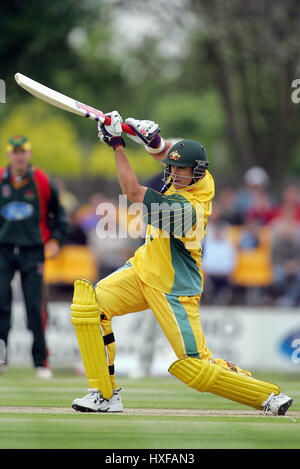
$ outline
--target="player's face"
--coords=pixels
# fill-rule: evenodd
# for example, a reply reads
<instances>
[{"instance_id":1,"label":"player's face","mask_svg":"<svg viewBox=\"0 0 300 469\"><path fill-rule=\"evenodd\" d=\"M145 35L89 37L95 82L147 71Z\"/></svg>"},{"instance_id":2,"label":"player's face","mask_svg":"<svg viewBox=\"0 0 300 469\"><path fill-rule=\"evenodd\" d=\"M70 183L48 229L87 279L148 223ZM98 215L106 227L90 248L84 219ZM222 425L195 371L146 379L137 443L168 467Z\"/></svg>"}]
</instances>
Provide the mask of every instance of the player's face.
<instances>
[{"instance_id":1,"label":"player's face","mask_svg":"<svg viewBox=\"0 0 300 469\"><path fill-rule=\"evenodd\" d=\"M12 171L14 173L17 175L22 175L26 173L28 169L32 153L31 151L27 151L20 148L15 148L12 152L8 153L7 156L10 162Z\"/></svg>"},{"instance_id":2,"label":"player's face","mask_svg":"<svg viewBox=\"0 0 300 469\"><path fill-rule=\"evenodd\" d=\"M187 186L192 182L193 176L193 169L190 167L186 167L172 166L171 164L171 174L173 182L175 189L179 189Z\"/></svg>"}]
</instances>

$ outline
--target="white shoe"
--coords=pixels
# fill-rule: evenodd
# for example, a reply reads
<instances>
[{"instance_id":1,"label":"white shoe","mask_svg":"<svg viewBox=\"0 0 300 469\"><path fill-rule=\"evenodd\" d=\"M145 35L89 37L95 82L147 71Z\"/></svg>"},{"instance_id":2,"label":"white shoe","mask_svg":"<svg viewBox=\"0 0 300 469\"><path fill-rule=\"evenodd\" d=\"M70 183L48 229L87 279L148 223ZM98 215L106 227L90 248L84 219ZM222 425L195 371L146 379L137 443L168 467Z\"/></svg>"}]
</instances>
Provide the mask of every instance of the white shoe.
<instances>
[{"instance_id":1,"label":"white shoe","mask_svg":"<svg viewBox=\"0 0 300 469\"><path fill-rule=\"evenodd\" d=\"M0 374L4 374L6 371L6 366L2 363L0 361Z\"/></svg>"},{"instance_id":2,"label":"white shoe","mask_svg":"<svg viewBox=\"0 0 300 469\"><path fill-rule=\"evenodd\" d=\"M270 412L274 415L285 415L285 414L292 403L293 399L288 396L284 394L280 393L278 395L274 395L274 393L271 393L267 400L263 402L263 411L265 415L269 412Z\"/></svg>"},{"instance_id":3,"label":"white shoe","mask_svg":"<svg viewBox=\"0 0 300 469\"><path fill-rule=\"evenodd\" d=\"M120 389L115 389L112 398L109 400L104 399L102 395L98 389L89 389L89 392L83 398L79 398L75 399L72 403L72 408L77 411L86 412L123 412L123 407L120 394Z\"/></svg>"},{"instance_id":4,"label":"white shoe","mask_svg":"<svg viewBox=\"0 0 300 469\"><path fill-rule=\"evenodd\" d=\"M49 368L45 367L36 367L36 377L40 379L51 379L53 375L51 370Z\"/></svg>"}]
</instances>

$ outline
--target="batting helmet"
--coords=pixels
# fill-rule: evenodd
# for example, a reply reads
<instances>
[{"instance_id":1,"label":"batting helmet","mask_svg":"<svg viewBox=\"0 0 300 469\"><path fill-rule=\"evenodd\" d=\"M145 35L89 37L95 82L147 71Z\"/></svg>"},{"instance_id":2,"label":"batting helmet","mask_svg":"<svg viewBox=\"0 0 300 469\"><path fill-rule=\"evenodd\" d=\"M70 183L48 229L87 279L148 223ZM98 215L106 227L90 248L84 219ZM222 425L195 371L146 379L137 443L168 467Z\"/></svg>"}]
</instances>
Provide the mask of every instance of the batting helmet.
<instances>
[{"instance_id":1,"label":"batting helmet","mask_svg":"<svg viewBox=\"0 0 300 469\"><path fill-rule=\"evenodd\" d=\"M193 167L193 182L194 182L203 176L205 172L208 167L208 162L206 152L204 147L198 142L193 140L183 139L178 142L172 146L167 155L168 156L161 161L167 165L164 171L164 182L170 181L171 171L171 166L189 167Z\"/></svg>"}]
</instances>

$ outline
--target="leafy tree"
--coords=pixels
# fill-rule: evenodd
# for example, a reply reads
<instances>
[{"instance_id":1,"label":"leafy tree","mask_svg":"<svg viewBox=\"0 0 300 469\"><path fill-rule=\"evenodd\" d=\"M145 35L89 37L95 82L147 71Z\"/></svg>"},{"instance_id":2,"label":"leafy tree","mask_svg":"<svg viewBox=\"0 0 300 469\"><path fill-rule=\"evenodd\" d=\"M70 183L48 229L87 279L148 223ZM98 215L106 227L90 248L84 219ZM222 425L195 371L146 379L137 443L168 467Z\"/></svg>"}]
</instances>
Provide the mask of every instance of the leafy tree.
<instances>
[{"instance_id":1,"label":"leafy tree","mask_svg":"<svg viewBox=\"0 0 300 469\"><path fill-rule=\"evenodd\" d=\"M191 8L203 26L202 31L193 41L192 50L197 63L200 68L201 51L207 58L213 82L221 97L226 117L228 133L235 155L243 170L253 165L260 165L266 168L273 180L278 182L292 157L294 147L300 139L298 130L300 121L298 110L291 100L291 84L296 75L300 56L298 40L300 30L299 21L300 5L296 0L258 1L244 2L233 0L224 3L219 0L208 2L191 0Z\"/></svg>"},{"instance_id":2,"label":"leafy tree","mask_svg":"<svg viewBox=\"0 0 300 469\"><path fill-rule=\"evenodd\" d=\"M154 116L160 123L164 135L169 138L189 138L198 140L205 146L210 163L214 165L214 171L223 171L225 162L218 158L221 146L223 147L222 156L228 151L224 144L224 114L222 106L218 96L213 91L201 94L181 91L175 94L170 93L160 99L155 108L154 112Z\"/></svg>"},{"instance_id":3,"label":"leafy tree","mask_svg":"<svg viewBox=\"0 0 300 469\"><path fill-rule=\"evenodd\" d=\"M292 90L291 85L293 80L299 76L300 68L300 57L299 40L300 24L299 20L300 6L298 0L253 0L249 3L245 0L232 0L225 2L221 0L178 0L171 2L164 0L145 0L142 5L135 0L119 0L120 8L140 14L142 10L152 17L158 31L156 39L163 45L169 36L169 44L181 41L184 36L185 41L179 54L166 58L167 65L178 72L168 84L175 103L177 93L195 95L195 100L207 92L218 94L224 114L224 128L223 139L236 163L236 168L241 172L254 165L261 165L267 170L276 185L289 168L300 167L292 161L298 156L300 115L298 109L291 99ZM182 106L175 112L179 115L182 111ZM148 49L144 55L148 56Z\"/></svg>"},{"instance_id":4,"label":"leafy tree","mask_svg":"<svg viewBox=\"0 0 300 469\"><path fill-rule=\"evenodd\" d=\"M87 167L87 174L91 177L102 176L111 179L116 179L116 171L113 150L104 144L99 143L92 148ZM141 181L160 172L163 167L157 162L141 147L134 150L130 148L126 147L126 152L131 165L137 176Z\"/></svg>"},{"instance_id":5,"label":"leafy tree","mask_svg":"<svg viewBox=\"0 0 300 469\"><path fill-rule=\"evenodd\" d=\"M14 82L13 75L18 71L79 100L105 111L118 109L122 115L154 119L158 121L165 136L175 137L189 134L206 144L212 163L220 169L235 164L237 174L254 165L264 166L276 184L289 171L299 171L299 107L291 101L293 79L299 76L300 50L298 46L300 6L298 0L251 0L231 0L227 2L220 0L145 0L141 2L134 0L104 0L80 2L54 0L47 3L34 0L13 0L0 3L0 42L1 78L5 79L7 87L7 104L0 106L0 123L4 123L17 104L31 102L32 98ZM43 120L58 118L70 123L70 128L75 129L84 151L83 172L87 172L88 156L92 150L91 163L99 166L95 154L96 124L48 106L43 115ZM145 24L144 31L137 34L135 41L128 42L129 32L119 32L117 19L136 17L135 28L139 22Z\"/></svg>"},{"instance_id":6,"label":"leafy tree","mask_svg":"<svg viewBox=\"0 0 300 469\"><path fill-rule=\"evenodd\" d=\"M6 105L0 105L0 120L5 119L15 106L31 99L30 94L18 87L14 79L15 72L20 72L47 86L88 104L106 111L123 102L121 97L130 95L122 78L120 68L108 52L110 37L111 12L105 0L75 2L71 0L51 0L51 2L41 2L37 0L12 0L0 3L0 78L5 80L7 93ZM67 113L64 118L71 121L77 129L83 142L91 141L94 137L96 126L82 119L74 118ZM54 109L49 105L48 113L63 116L63 111Z\"/></svg>"},{"instance_id":7,"label":"leafy tree","mask_svg":"<svg viewBox=\"0 0 300 469\"><path fill-rule=\"evenodd\" d=\"M71 0L43 2L36 0L12 0L0 2L0 24L1 38L0 43L1 77L6 80L13 76L16 71L35 76L42 81L46 81L51 85L55 84L55 74L62 66L66 69L70 67L74 68L76 61L76 56L68 40L68 35L78 25L87 27L95 22L100 12L101 4L93 2L75 2Z\"/></svg>"},{"instance_id":8,"label":"leafy tree","mask_svg":"<svg viewBox=\"0 0 300 469\"><path fill-rule=\"evenodd\" d=\"M25 135L31 143L33 152L32 163L54 176L79 178L82 174L83 162L83 158L78 141L78 136L76 130L70 123L70 122L62 117L53 117L47 113L47 105L37 100L33 100L16 108L12 114L4 121L0 129L0 161L1 165L6 165L5 149L8 139L14 135Z\"/></svg>"}]
</instances>

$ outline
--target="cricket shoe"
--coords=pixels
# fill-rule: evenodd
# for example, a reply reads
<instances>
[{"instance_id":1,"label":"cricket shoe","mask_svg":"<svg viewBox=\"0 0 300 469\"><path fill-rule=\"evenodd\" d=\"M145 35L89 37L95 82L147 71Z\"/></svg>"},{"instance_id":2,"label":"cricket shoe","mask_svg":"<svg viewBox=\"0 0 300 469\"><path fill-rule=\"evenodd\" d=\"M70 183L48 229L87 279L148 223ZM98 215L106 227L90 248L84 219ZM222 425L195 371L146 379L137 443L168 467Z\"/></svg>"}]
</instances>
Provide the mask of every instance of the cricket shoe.
<instances>
[{"instance_id":1,"label":"cricket shoe","mask_svg":"<svg viewBox=\"0 0 300 469\"><path fill-rule=\"evenodd\" d=\"M110 400L106 400L102 395L98 389L89 389L89 392L83 398L79 398L75 399L72 403L72 408L77 411L84 412L123 412L123 405L121 399L120 393L120 389L115 389L113 395Z\"/></svg>"},{"instance_id":2,"label":"cricket shoe","mask_svg":"<svg viewBox=\"0 0 300 469\"><path fill-rule=\"evenodd\" d=\"M274 395L274 393L271 393L267 400L263 402L263 410L264 414L266 414L270 412L274 415L285 415L288 409L291 405L293 401L293 399L288 396L284 394L280 393L278 395Z\"/></svg>"},{"instance_id":3,"label":"cricket shoe","mask_svg":"<svg viewBox=\"0 0 300 469\"><path fill-rule=\"evenodd\" d=\"M36 376L38 379L42 379L47 380L52 378L53 376L53 374L50 368L41 366L42 367L36 367Z\"/></svg>"}]
</instances>

